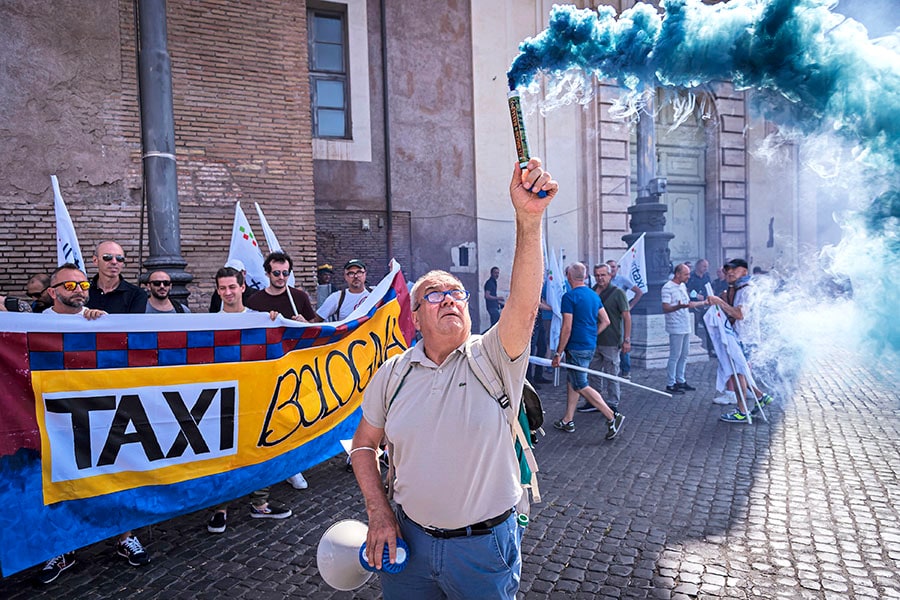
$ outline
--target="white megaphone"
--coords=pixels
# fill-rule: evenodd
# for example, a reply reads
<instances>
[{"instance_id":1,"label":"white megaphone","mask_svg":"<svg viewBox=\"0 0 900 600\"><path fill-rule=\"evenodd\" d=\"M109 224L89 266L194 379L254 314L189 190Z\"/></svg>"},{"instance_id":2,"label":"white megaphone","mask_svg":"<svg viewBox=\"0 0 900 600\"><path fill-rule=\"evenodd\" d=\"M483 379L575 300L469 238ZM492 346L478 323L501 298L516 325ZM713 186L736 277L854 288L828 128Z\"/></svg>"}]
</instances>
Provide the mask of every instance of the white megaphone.
<instances>
[{"instance_id":1,"label":"white megaphone","mask_svg":"<svg viewBox=\"0 0 900 600\"><path fill-rule=\"evenodd\" d=\"M324 581L333 588L340 591L352 591L364 585L369 579L374 571L364 559L364 549L368 528L364 523L356 520L348 519L336 523L327 529L320 540L317 550L317 566ZM395 573L405 568L408 555L408 547L403 540L397 539L396 563L389 564L388 550L386 544L383 556L382 569L388 572Z\"/></svg>"}]
</instances>

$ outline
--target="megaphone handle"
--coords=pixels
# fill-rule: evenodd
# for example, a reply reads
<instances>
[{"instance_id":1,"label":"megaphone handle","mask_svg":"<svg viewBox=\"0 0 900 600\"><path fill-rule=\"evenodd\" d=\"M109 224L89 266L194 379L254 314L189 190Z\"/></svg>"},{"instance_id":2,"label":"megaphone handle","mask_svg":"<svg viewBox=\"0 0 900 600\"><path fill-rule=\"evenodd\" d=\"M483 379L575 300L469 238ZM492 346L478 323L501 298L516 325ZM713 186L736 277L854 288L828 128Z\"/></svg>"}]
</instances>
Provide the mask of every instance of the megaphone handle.
<instances>
[{"instance_id":1,"label":"megaphone handle","mask_svg":"<svg viewBox=\"0 0 900 600\"><path fill-rule=\"evenodd\" d=\"M404 540L397 538L397 551L395 564L390 562L390 552L388 544L386 542L383 549L381 570L385 572L393 574L398 573L405 568L409 554L409 550L408 546ZM360 563L365 570L374 572L378 569L369 565L365 557L367 544L365 542L360 546L359 557Z\"/></svg>"}]
</instances>

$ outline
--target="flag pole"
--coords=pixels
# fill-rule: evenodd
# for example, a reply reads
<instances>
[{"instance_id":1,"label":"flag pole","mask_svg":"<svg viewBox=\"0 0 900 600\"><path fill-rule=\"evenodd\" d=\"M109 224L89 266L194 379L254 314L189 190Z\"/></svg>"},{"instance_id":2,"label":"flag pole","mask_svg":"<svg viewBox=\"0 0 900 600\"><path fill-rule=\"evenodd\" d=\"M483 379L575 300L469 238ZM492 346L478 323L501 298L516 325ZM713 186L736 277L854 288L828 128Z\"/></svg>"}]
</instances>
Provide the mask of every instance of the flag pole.
<instances>
[{"instance_id":1,"label":"flag pole","mask_svg":"<svg viewBox=\"0 0 900 600\"><path fill-rule=\"evenodd\" d=\"M619 382L625 384L647 391L662 395L671 398L671 394L635 383L629 380L598 371L566 363L560 362L558 366L562 368L578 371ZM552 367L552 362L548 359L534 356L529 356L529 363L547 367Z\"/></svg>"}]
</instances>

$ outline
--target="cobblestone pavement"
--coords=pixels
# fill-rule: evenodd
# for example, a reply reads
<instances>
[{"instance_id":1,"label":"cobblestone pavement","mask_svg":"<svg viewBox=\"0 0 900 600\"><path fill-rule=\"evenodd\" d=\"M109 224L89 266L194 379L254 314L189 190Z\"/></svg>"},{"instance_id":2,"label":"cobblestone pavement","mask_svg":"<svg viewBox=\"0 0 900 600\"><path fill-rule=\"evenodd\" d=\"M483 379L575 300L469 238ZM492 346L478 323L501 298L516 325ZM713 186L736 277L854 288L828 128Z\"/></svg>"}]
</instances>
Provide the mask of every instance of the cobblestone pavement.
<instances>
[{"instance_id":1,"label":"cobblestone pavement","mask_svg":"<svg viewBox=\"0 0 900 600\"><path fill-rule=\"evenodd\" d=\"M620 409L627 417L620 437L605 442L605 422L598 413L577 414L574 434L553 430L551 423L563 414L564 388L542 388L548 429L537 448L544 502L535 507L523 544L522 598L569 598L900 599L900 376L896 364L879 367L836 353L812 363L791 394L779 397L769 412L769 422L734 425L716 420L723 408L712 404L715 361L688 366L688 380L700 390L670 399L626 387ZM153 557L147 568L132 568L114 554L111 540L79 551L76 564L49 587L33 583L34 569L0 580L0 598L11 600L49 598L86 599L188 599L379 598L375 578L354 593L332 591L319 577L315 562L316 545L325 528L339 519L366 518L355 482L339 456L306 473L311 489L297 492L285 484L273 486L273 498L291 505L296 515L284 521L252 520L234 504L227 533L211 536L205 529L206 512L195 513L137 531ZM635 371L634 382L663 388L663 371Z\"/></svg>"}]
</instances>

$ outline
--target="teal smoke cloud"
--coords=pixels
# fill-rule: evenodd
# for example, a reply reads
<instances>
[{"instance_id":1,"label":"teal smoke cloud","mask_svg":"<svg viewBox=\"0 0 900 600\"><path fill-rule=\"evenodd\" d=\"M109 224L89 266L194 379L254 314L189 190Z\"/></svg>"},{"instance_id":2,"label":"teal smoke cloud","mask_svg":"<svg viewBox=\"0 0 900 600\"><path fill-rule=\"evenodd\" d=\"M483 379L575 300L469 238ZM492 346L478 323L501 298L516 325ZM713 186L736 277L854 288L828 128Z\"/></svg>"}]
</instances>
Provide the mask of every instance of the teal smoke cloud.
<instances>
[{"instance_id":1,"label":"teal smoke cloud","mask_svg":"<svg viewBox=\"0 0 900 600\"><path fill-rule=\"evenodd\" d=\"M861 215L868 232L888 252L883 265L887 270L900 268L900 109L900 36L872 41L861 24L831 11L834 0L733 0L708 6L698 0L662 0L662 15L652 6L641 3L617 16L614 8L602 6L595 10L556 5L551 12L547 29L523 42L507 74L510 89L529 87L539 75L555 78L578 76L617 80L624 88L637 91L645 86L690 89L719 80L731 80L738 89L753 89L754 108L759 114L791 131L806 134L833 132L857 147L868 167L872 188L880 193ZM873 301L884 338L893 348L900 348L900 324ZM896 283L880 291L896 297Z\"/></svg>"},{"instance_id":2,"label":"teal smoke cloud","mask_svg":"<svg viewBox=\"0 0 900 600\"><path fill-rule=\"evenodd\" d=\"M509 89L528 86L539 72L554 76L578 69L586 74L615 80L632 90L644 85L689 89L716 80L732 80L738 89L755 89L764 102L758 107L769 120L808 132L819 130L826 122L840 134L890 158L894 165L900 163L900 118L900 56L893 48L871 42L861 24L830 11L828 0L734 0L709 6L697 0L663 0L661 16L654 7L641 3L617 16L613 8L604 6L596 11L557 5L552 9L548 29L522 43L508 73Z\"/></svg>"}]
</instances>

